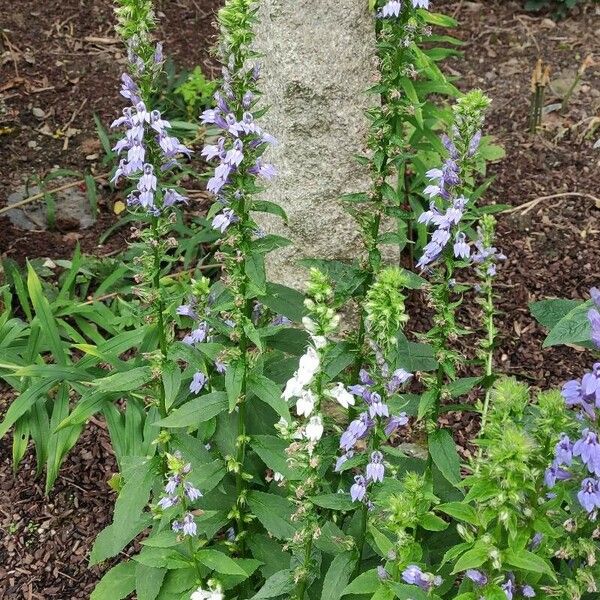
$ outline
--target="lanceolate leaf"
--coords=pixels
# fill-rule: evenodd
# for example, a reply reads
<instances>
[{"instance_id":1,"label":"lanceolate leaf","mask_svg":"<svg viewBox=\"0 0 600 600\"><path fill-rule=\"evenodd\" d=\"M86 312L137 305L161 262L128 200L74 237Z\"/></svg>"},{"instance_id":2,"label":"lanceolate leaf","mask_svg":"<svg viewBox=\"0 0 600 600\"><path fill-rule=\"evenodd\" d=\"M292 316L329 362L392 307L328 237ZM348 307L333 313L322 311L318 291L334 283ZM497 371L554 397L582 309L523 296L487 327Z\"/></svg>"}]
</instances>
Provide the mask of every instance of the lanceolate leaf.
<instances>
[{"instance_id":1,"label":"lanceolate leaf","mask_svg":"<svg viewBox=\"0 0 600 600\"><path fill-rule=\"evenodd\" d=\"M193 427L202 422L207 421L227 409L228 405L226 392L212 392L195 398L194 398L179 408L173 410L169 416L156 422L154 425L158 427L176 428L181 427Z\"/></svg>"},{"instance_id":2,"label":"lanceolate leaf","mask_svg":"<svg viewBox=\"0 0 600 600\"><path fill-rule=\"evenodd\" d=\"M459 485L461 480L460 471L460 461L454 441L449 431L445 429L436 429L429 437L429 451L433 461L440 471L449 482L455 485Z\"/></svg>"},{"instance_id":3,"label":"lanceolate leaf","mask_svg":"<svg viewBox=\"0 0 600 600\"><path fill-rule=\"evenodd\" d=\"M127 561L119 564L108 571L103 577L90 596L90 600L121 600L127 597L135 590L136 580L136 563L132 561Z\"/></svg>"}]
</instances>

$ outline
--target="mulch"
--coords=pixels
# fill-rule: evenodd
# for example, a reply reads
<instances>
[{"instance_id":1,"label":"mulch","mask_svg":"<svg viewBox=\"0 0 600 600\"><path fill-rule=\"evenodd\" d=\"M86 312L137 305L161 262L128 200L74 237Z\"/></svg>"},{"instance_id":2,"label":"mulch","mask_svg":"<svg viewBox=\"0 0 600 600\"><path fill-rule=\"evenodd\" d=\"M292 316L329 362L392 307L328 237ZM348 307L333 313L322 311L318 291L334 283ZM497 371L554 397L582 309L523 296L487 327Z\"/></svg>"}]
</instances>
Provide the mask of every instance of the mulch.
<instances>
[{"instance_id":1,"label":"mulch","mask_svg":"<svg viewBox=\"0 0 600 600\"><path fill-rule=\"evenodd\" d=\"M551 67L553 84L547 92L546 105L554 104L588 54L600 56L599 8L590 4L576 10L570 18L555 23L548 14L533 15L522 10L521 3L502 0L472 1L436 0L439 10L456 16L462 25L454 34L464 41L464 59L450 59L445 67L463 90L479 86L493 98L486 129L505 147L507 158L489 168L495 179L485 201L520 206L544 196L577 192L588 196L563 196L541 201L528 212L518 211L499 216L498 244L508 257L497 278L500 338L496 359L501 370L541 388L553 387L578 374L592 361L577 348L541 349L545 333L529 315L528 303L548 297L586 298L589 288L600 283L599 203L588 197L599 196L597 180L600 152L591 148L600 135L600 86L599 66L588 67L564 114L549 111L539 134L529 135L530 78L538 57ZM29 177L46 173L55 165L100 174L106 169L94 155L100 153L93 122L94 113L106 124L121 110L117 81L125 56L114 38L111 1L84 2L63 0L59 15L54 3L20 0L17 11L9 0L0 0L4 28L0 42L0 92L5 110L0 109L0 208L9 192ZM0 439L0 599L87 599L102 570L87 568L87 554L97 533L109 523L114 497L107 482L116 467L102 424L91 424L70 454L48 499L43 494L43 478L35 476L35 460L29 452L16 475L12 475L10 438ZM208 74L216 67L209 51L214 38L215 0L166 0L159 3L160 36L176 62L189 68L200 63ZM106 254L117 250L125 244L125 233L98 249L98 237L115 219L111 208L116 198L108 188L101 188L101 221L86 231L22 232L0 217L0 254L21 262L28 256L68 258L77 240L86 252ZM463 448L476 429L471 417L453 413L447 418ZM464 319L476 322L476 309L467 303ZM0 414L4 411L11 397L5 392L0 395ZM65 141L64 132L70 127L79 130ZM43 120L33 114L33 107L44 110Z\"/></svg>"}]
</instances>

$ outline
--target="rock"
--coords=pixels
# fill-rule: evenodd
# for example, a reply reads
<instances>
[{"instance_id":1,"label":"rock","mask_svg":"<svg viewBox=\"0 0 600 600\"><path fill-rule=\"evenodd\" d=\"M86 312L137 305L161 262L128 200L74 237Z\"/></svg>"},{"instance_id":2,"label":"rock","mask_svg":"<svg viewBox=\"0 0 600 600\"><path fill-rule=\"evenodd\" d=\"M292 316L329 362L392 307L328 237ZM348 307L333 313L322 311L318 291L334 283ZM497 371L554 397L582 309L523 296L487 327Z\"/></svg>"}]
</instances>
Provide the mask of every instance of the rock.
<instances>
[{"instance_id":1,"label":"rock","mask_svg":"<svg viewBox=\"0 0 600 600\"><path fill-rule=\"evenodd\" d=\"M79 228L84 229L93 225L94 219L86 192L79 187L77 186L53 194L56 205L56 220L58 228L65 231ZM48 229L46 202L40 200L9 211L6 214L14 226L27 230ZM31 196L40 193L39 187L35 186L29 187L22 185L7 197L7 206L13 205ZM57 179L53 181L53 186L58 187L65 184L67 180Z\"/></svg>"},{"instance_id":2,"label":"rock","mask_svg":"<svg viewBox=\"0 0 600 600\"><path fill-rule=\"evenodd\" d=\"M45 117L45 111L38 107L34 107L32 110L32 114L37 118L40 119L44 119Z\"/></svg>"},{"instance_id":3,"label":"rock","mask_svg":"<svg viewBox=\"0 0 600 600\"><path fill-rule=\"evenodd\" d=\"M332 2L316 2L312 0L264 0L261 4L257 29L256 48L261 54L263 101L269 110L262 120L263 129L278 138L279 144L270 150L266 158L277 166L278 176L268 186L263 198L281 204L289 217L288 225L274 216L259 214L257 218L264 230L291 238L293 245L270 254L268 269L270 280L297 288L302 288L308 272L298 265L298 259L314 257L352 261L362 249L354 220L344 210L339 198L342 194L369 190L368 172L356 162L354 155L364 151L368 125L364 112L375 98L364 93L376 80L374 18L363 1L339 0Z\"/></svg>"}]
</instances>

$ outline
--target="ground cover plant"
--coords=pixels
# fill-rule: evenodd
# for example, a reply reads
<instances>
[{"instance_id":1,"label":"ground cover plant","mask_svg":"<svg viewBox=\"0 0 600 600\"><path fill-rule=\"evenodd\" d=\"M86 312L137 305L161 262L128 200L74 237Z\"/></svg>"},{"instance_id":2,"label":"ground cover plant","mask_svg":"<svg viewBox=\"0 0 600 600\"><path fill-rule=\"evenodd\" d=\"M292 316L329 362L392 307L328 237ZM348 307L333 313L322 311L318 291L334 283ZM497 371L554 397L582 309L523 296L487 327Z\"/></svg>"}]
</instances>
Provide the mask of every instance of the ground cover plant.
<instances>
[{"instance_id":1,"label":"ground cover plant","mask_svg":"<svg viewBox=\"0 0 600 600\"><path fill-rule=\"evenodd\" d=\"M268 253L290 243L283 237L262 232L255 215L266 211L285 221L285 212L259 195L277 173L267 151L276 141L262 126L260 63L252 44L258 7L249 0L229 0L219 13L221 81L212 106L198 117L208 134L202 154L212 167L206 184L214 199L198 241L214 242L208 263L181 247L182 209L188 200L177 179L191 150L174 136L171 125L153 105L166 51L152 36L157 20L150 0L118 0L118 32L128 49L128 71L122 75L121 94L128 105L112 125L124 133L111 151L120 156L111 178L125 192L133 226L131 250L113 265L91 266L77 253L57 284L46 280L48 266L30 263L24 278L14 264L4 289L0 337L2 378L18 392L0 426L2 436L12 429L15 468L33 439L39 472L46 471L46 490L52 489L63 461L92 417L105 420L120 472L110 481L118 494L111 524L99 534L89 557L92 565L115 559L127 548L127 557L108 570L90 597L212 600L252 598L334 599L339 598L592 598L596 591L596 514L600 504L596 419L597 366L559 391L542 391L531 404L527 386L503 376L495 364L497 273L505 260L493 214L503 207L479 204L488 186L485 161L501 153L484 134L489 98L478 89L461 95L435 64L452 53L453 38L432 35L429 27L454 25L424 0L372 2L382 80L370 91L381 96L381 106L371 111L370 153L358 158L372 170L372 189L343 198L363 233L363 256L354 263L311 260L305 295L267 280L265 262ZM590 302L548 301L531 306L534 316L550 330L548 343L599 346L597 290ZM481 413L481 426L471 460L462 461L443 417L449 410ZM414 289L422 292L431 321L427 331L413 332L407 299ZM480 321L469 331L457 317L466 293L476 294ZM383 247L393 247L404 268L387 264ZM349 304L357 307L357 321L341 322ZM474 352L468 358L459 344L467 335ZM117 288L121 294L106 304L104 296ZM182 257L193 268L179 271Z\"/></svg>"}]
</instances>

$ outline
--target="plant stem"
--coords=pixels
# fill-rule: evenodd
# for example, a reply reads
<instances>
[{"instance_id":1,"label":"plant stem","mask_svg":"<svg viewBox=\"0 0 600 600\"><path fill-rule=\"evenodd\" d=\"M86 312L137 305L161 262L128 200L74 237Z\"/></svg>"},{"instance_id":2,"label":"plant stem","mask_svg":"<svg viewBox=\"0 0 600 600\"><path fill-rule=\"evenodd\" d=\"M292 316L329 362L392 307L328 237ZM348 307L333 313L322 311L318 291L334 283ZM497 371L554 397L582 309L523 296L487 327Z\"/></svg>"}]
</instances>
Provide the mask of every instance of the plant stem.
<instances>
[{"instance_id":1,"label":"plant stem","mask_svg":"<svg viewBox=\"0 0 600 600\"><path fill-rule=\"evenodd\" d=\"M297 583L295 595L296 595L296 600L304 600L307 586L308 582L308 576L303 576ZM312 553L312 537L310 537L305 547L305 552L303 564L303 572L307 574L310 567L310 561Z\"/></svg>"},{"instance_id":2,"label":"plant stem","mask_svg":"<svg viewBox=\"0 0 600 600\"><path fill-rule=\"evenodd\" d=\"M488 274L485 279L486 299L484 309L487 334L487 344L485 360L485 372L486 378L490 378L493 373L493 349L495 337L493 294L492 277ZM482 412L480 432L483 433L486 425L491 393L491 389L488 383L485 395L484 404Z\"/></svg>"},{"instance_id":3,"label":"plant stem","mask_svg":"<svg viewBox=\"0 0 600 600\"><path fill-rule=\"evenodd\" d=\"M161 275L161 265L162 261L159 248L155 246L153 254L154 255L153 276L153 285L154 291L157 296L153 304L159 339L159 347L163 362L166 361L168 352L168 344L165 330L164 309L164 303L162 298L160 281ZM166 397L163 379L161 377L158 382L159 402L159 409L162 419L168 415L166 404ZM159 238L158 227L158 217L153 217L152 226L153 239L157 242Z\"/></svg>"}]
</instances>

